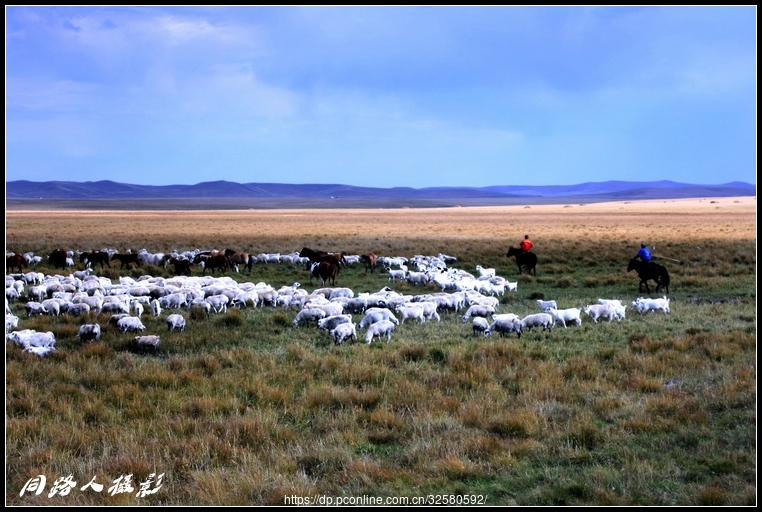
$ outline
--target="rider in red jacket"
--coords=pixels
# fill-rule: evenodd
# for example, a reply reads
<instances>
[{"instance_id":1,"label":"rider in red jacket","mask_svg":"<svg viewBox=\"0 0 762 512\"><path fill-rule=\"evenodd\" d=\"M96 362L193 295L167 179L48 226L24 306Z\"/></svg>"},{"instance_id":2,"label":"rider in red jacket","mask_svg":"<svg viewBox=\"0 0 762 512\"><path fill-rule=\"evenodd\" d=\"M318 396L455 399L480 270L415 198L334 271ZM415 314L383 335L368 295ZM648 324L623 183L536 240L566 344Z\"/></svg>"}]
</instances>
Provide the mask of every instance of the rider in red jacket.
<instances>
[{"instance_id":1,"label":"rider in red jacket","mask_svg":"<svg viewBox=\"0 0 762 512\"><path fill-rule=\"evenodd\" d=\"M528 235L525 235L524 239L521 241L519 245L522 251L527 252L528 252L532 249L533 245L533 244Z\"/></svg>"}]
</instances>

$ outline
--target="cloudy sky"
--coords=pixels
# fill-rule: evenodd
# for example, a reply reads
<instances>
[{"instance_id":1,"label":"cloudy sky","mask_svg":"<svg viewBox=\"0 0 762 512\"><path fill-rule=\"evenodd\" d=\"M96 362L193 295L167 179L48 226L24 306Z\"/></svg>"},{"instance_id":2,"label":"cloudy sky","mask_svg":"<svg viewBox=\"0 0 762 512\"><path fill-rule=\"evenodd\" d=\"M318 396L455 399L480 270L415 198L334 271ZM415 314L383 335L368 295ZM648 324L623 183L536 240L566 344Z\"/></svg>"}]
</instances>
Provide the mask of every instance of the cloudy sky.
<instances>
[{"instance_id":1,"label":"cloudy sky","mask_svg":"<svg viewBox=\"0 0 762 512\"><path fill-rule=\"evenodd\" d=\"M746 7L610 7L241 7L6 7L6 180L114 181L148 185L193 184L209 181L340 184L381 187L410 186L567 185L611 180L646 181L667 179L684 183L719 184L734 181L756 182L756 6Z\"/></svg>"}]
</instances>

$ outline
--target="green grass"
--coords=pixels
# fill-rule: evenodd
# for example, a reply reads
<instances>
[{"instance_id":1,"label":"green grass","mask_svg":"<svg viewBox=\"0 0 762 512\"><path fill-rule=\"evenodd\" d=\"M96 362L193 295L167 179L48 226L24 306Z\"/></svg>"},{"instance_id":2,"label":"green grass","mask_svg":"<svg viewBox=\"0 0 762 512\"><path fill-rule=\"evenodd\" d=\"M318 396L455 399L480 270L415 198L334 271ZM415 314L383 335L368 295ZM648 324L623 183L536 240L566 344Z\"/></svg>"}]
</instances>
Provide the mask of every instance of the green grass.
<instances>
[{"instance_id":1,"label":"green grass","mask_svg":"<svg viewBox=\"0 0 762 512\"><path fill-rule=\"evenodd\" d=\"M163 317L143 316L147 332L163 336L159 354L138 352L131 345L133 334L121 334L103 318L25 317L23 303L11 304L21 327L55 332L59 351L42 360L6 343L6 505L283 505L285 496L356 496L411 497L432 494L481 494L492 505L756 505L756 259L753 241L723 242L723 255L708 250L681 265L671 264L671 313L638 314L629 307L625 321L594 324L585 316L581 326L504 337L477 338L457 314L442 315L442 322L406 323L395 330L391 343L334 345L328 334L313 327L292 327L296 310L268 308L236 310L210 317L182 312L189 321L185 333L168 333ZM624 271L629 254L618 246L595 248L607 258L596 260L584 246L540 258L537 276L517 276L515 264L500 251L481 250L470 241L450 241L416 248L389 246L389 255L453 253L460 258L456 266L473 272L477 263L519 282L518 291L501 297L500 312L534 313L536 298L556 299L560 307L578 307L601 298L637 298L637 277ZM249 274L226 274L240 282L265 282L277 287L298 282L311 291L306 270L285 265L259 265ZM163 486L156 494L137 499L134 492L112 496L105 490L121 475L132 474L135 489L152 473L164 473ZM385 274L366 274L359 266L342 271L336 284L360 291L377 291L388 283ZM95 321L104 328L100 341L82 346L75 337L80 324ZM78 485L68 496L47 497L54 479L71 474ZM41 474L49 479L44 494L18 496L27 480ZM145 274L169 277L161 267L124 271L135 279ZM409 295L437 290L397 282L395 290ZM106 487L99 493L78 490L94 476ZM98 272L118 281L116 268ZM681 246L674 253L691 253Z\"/></svg>"}]
</instances>

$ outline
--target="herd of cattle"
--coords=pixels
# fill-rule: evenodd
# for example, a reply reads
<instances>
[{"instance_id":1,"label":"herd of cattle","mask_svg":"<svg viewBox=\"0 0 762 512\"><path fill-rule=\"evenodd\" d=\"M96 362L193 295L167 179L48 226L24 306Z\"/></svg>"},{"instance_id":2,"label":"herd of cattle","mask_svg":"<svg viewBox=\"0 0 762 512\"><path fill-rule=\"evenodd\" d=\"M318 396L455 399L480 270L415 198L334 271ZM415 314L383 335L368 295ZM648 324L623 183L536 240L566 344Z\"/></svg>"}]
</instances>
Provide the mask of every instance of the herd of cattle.
<instances>
[{"instance_id":1,"label":"herd of cattle","mask_svg":"<svg viewBox=\"0 0 762 512\"><path fill-rule=\"evenodd\" d=\"M452 266L458 259L440 253L436 256L392 257L327 253L304 248L300 253L250 255L233 251L195 251L152 254L144 250L137 253L120 253L115 251L79 252L54 251L47 259L54 267L73 270L69 275L48 275L23 268L37 265L43 259L30 253L22 255L7 254L6 293L6 339L37 355L44 356L55 350L56 339L53 333L19 328L19 318L12 313L10 304L23 300L27 319L36 315L70 315L86 318L79 331L79 341L86 342L100 339L103 324L112 325L122 333L135 333L134 344L159 350L160 335L146 333L141 317L147 311L156 318L165 314L168 331L185 331L187 312L198 307L208 316L227 312L228 307L240 308L278 307L295 310L294 327L314 326L328 333L337 345L358 338L358 330L365 329L364 340L368 344L377 339L391 340L392 333L407 320L420 322L441 321L442 315L458 315L464 324L470 320L473 333L488 336L494 333L523 335L536 329L551 330L559 323L581 325L583 313L593 320L624 320L627 305L618 300L601 300L581 308L559 309L555 301L537 300L538 312L521 317L512 313L498 313L499 296L517 291L517 284L497 275L494 269L477 265L475 274ZM312 278L321 279L322 287L308 292L298 283L277 288L264 283L239 282L228 276L207 275L206 270L250 269L254 263L286 263L305 266ZM376 292L355 292L350 288L334 286L339 269L362 263L366 272L375 272L380 265L388 276L388 284ZM118 283L92 273L95 266L110 266L112 261L119 261L121 266L151 264L161 266L173 265L177 275L171 278L142 276L138 280L121 276ZM639 298L629 304L640 313L659 311L669 313L669 300L666 296L658 299ZM441 291L409 295L397 293L388 285L401 279L413 285L435 284ZM190 276L190 264L203 267L202 275ZM74 259L78 259L83 269L73 271ZM360 322L355 322L353 315L361 315Z\"/></svg>"}]
</instances>

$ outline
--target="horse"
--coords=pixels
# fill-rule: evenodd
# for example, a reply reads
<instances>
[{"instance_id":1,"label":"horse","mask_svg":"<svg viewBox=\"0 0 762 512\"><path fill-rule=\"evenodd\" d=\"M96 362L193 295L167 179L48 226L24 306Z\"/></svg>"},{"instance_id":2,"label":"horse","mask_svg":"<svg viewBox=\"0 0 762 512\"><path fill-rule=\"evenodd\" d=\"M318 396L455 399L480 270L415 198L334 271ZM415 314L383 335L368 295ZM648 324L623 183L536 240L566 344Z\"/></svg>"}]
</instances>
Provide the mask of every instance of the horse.
<instances>
[{"instance_id":1,"label":"horse","mask_svg":"<svg viewBox=\"0 0 762 512\"><path fill-rule=\"evenodd\" d=\"M18 268L19 273L23 272L23 268L27 262L22 255L18 254L14 254L6 257L6 269L9 274L13 269Z\"/></svg>"},{"instance_id":2,"label":"horse","mask_svg":"<svg viewBox=\"0 0 762 512\"><path fill-rule=\"evenodd\" d=\"M182 275L191 275L191 261L187 259L180 259L173 257L169 257L168 263L174 266L175 274Z\"/></svg>"},{"instance_id":3,"label":"horse","mask_svg":"<svg viewBox=\"0 0 762 512\"><path fill-rule=\"evenodd\" d=\"M331 253L323 251L317 251L304 247L299 254L300 257L307 257L310 261L310 263L322 262L324 261L332 263L340 267L346 267L348 266L345 258L342 253Z\"/></svg>"},{"instance_id":4,"label":"horse","mask_svg":"<svg viewBox=\"0 0 762 512\"><path fill-rule=\"evenodd\" d=\"M126 266L129 270L131 264L135 263L136 267L141 267L141 262L137 253L114 253L111 257L110 263L117 259L121 264L120 269L122 269Z\"/></svg>"},{"instance_id":5,"label":"horse","mask_svg":"<svg viewBox=\"0 0 762 512\"><path fill-rule=\"evenodd\" d=\"M236 267L239 265L243 265L247 270L250 274L252 268L253 262L253 257L248 253L235 251L231 249L226 249L224 253L228 259L229 265L232 267Z\"/></svg>"},{"instance_id":6,"label":"horse","mask_svg":"<svg viewBox=\"0 0 762 512\"><path fill-rule=\"evenodd\" d=\"M536 277L536 272L537 256L531 252L525 252L518 248L514 247L510 247L506 255L509 258L515 255L520 275L522 273L522 269L526 269L527 274L534 274Z\"/></svg>"},{"instance_id":7,"label":"horse","mask_svg":"<svg viewBox=\"0 0 762 512\"><path fill-rule=\"evenodd\" d=\"M320 278L324 286L326 281L330 281L331 286L335 286L335 280L339 272L339 266L333 263L325 261L311 263L310 269L310 283L313 277Z\"/></svg>"},{"instance_id":8,"label":"horse","mask_svg":"<svg viewBox=\"0 0 762 512\"><path fill-rule=\"evenodd\" d=\"M61 267L62 269L66 268L67 251L59 249L55 249L49 256L49 262L56 268Z\"/></svg>"},{"instance_id":9,"label":"horse","mask_svg":"<svg viewBox=\"0 0 762 512\"><path fill-rule=\"evenodd\" d=\"M205 260L203 274L205 274L206 268L211 269L212 274L214 274L215 269L220 269L221 273L228 269L228 259L223 253L219 253L212 256Z\"/></svg>"},{"instance_id":10,"label":"horse","mask_svg":"<svg viewBox=\"0 0 762 512\"><path fill-rule=\"evenodd\" d=\"M93 251L91 252L83 252L80 256L80 262L84 264L88 263L92 266L100 264L102 269L109 265L110 262L108 253L104 251Z\"/></svg>"},{"instance_id":11,"label":"horse","mask_svg":"<svg viewBox=\"0 0 762 512\"><path fill-rule=\"evenodd\" d=\"M639 292L643 292L643 287L645 287L646 293L650 293L650 289L648 285L648 280L653 280L656 284L655 292L658 293L661 287L665 288L666 293L669 293L670 278L667 269L663 266L654 262L644 262L637 258L631 258L628 264L627 271L637 270L636 271L640 279L639 288Z\"/></svg>"},{"instance_id":12,"label":"horse","mask_svg":"<svg viewBox=\"0 0 762 512\"><path fill-rule=\"evenodd\" d=\"M373 274L375 271L377 264L377 256L373 253L367 253L369 254L364 254L360 256L360 260L365 264L365 272L367 275L368 269Z\"/></svg>"}]
</instances>

